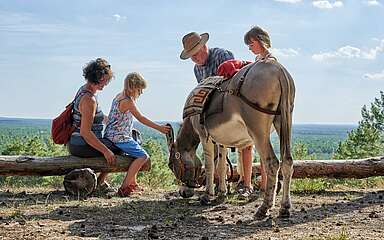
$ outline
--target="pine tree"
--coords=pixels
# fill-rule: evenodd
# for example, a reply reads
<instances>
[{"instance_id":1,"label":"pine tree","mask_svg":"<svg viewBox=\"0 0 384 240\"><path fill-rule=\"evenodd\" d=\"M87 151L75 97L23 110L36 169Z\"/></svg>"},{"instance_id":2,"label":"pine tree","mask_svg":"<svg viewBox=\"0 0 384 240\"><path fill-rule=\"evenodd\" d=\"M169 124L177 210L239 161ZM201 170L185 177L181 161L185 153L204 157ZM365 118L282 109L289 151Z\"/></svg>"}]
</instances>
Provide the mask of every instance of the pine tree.
<instances>
[{"instance_id":1,"label":"pine tree","mask_svg":"<svg viewBox=\"0 0 384 240\"><path fill-rule=\"evenodd\" d=\"M334 156L335 159L352 159L370 157L384 154L384 95L383 91L380 91L380 97L375 99L371 104L369 109L364 105L361 110L362 118L358 125L357 129L351 131L348 135L347 139L339 144Z\"/></svg>"}]
</instances>

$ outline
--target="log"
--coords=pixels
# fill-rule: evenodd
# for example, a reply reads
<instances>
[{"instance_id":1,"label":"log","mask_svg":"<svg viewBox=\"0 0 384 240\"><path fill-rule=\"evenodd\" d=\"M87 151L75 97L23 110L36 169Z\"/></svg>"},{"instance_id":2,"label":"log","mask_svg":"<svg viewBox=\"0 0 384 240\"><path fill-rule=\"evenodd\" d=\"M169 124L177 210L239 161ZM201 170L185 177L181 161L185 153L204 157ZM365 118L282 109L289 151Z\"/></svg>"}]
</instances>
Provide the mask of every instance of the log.
<instances>
[{"instance_id":1,"label":"log","mask_svg":"<svg viewBox=\"0 0 384 240\"><path fill-rule=\"evenodd\" d=\"M69 195L74 196L79 198L83 198L89 195L96 189L97 183L97 179L96 174L92 170L88 168L83 168L85 169L76 169L65 175L63 183L65 190Z\"/></svg>"},{"instance_id":2,"label":"log","mask_svg":"<svg viewBox=\"0 0 384 240\"><path fill-rule=\"evenodd\" d=\"M78 169L89 168L96 172L123 172L127 171L134 158L126 156L116 155L116 166L108 166L104 157L88 158L81 158L73 156L47 157L19 156L0 156L0 176L44 176L65 175L73 170ZM150 168L150 160L142 167L141 171L148 171Z\"/></svg>"},{"instance_id":3,"label":"log","mask_svg":"<svg viewBox=\"0 0 384 240\"><path fill-rule=\"evenodd\" d=\"M357 179L370 177L375 176L384 176L384 156L379 156L381 157L377 157L362 159L340 160L294 160L294 169L293 178L357 178ZM260 164L253 164L252 173L253 176L260 175ZM239 175L237 172L235 164L233 167L233 176L231 181L236 181L239 179Z\"/></svg>"}]
</instances>

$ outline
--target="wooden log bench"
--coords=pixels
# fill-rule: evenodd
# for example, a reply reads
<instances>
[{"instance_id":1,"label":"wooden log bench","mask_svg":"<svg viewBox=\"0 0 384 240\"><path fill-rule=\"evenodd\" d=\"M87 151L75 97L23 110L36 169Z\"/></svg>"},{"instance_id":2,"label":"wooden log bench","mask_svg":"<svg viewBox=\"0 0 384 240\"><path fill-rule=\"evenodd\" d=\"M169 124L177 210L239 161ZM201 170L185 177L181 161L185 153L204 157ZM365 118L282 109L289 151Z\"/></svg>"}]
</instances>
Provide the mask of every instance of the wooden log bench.
<instances>
[{"instance_id":1,"label":"wooden log bench","mask_svg":"<svg viewBox=\"0 0 384 240\"><path fill-rule=\"evenodd\" d=\"M116 166L108 166L104 157L92 158L81 158L73 156L49 157L9 156L0 156L0 176L42 176L65 175L64 182L64 187L69 194L86 196L94 190L97 184L95 172L126 172L133 160L131 157L117 155ZM365 178L373 176L384 176L384 156L371 158L344 160L295 160L293 178ZM260 168L259 164L254 164L252 171L253 176L260 175ZM233 168L233 175L230 181L234 182L238 180L239 176L235 165ZM145 171L150 169L150 161L140 170Z\"/></svg>"},{"instance_id":2,"label":"wooden log bench","mask_svg":"<svg viewBox=\"0 0 384 240\"><path fill-rule=\"evenodd\" d=\"M96 172L126 172L134 159L127 156L116 155L116 164L113 166L108 166L104 157L88 158L81 158L73 156L47 157L19 156L0 156L0 176L52 176L65 175L63 184L67 193L72 195L85 197L94 191L97 185ZM151 164L149 160L146 165L144 165L140 171L149 171Z\"/></svg>"},{"instance_id":3,"label":"wooden log bench","mask_svg":"<svg viewBox=\"0 0 384 240\"><path fill-rule=\"evenodd\" d=\"M375 157L362 159L338 160L294 160L293 168L294 168L293 178L357 178L357 179L370 177L375 176L384 176L384 156ZM253 164L252 171L252 176L260 175L260 164ZM236 181L240 178L235 165L233 168L233 174L232 181Z\"/></svg>"}]
</instances>

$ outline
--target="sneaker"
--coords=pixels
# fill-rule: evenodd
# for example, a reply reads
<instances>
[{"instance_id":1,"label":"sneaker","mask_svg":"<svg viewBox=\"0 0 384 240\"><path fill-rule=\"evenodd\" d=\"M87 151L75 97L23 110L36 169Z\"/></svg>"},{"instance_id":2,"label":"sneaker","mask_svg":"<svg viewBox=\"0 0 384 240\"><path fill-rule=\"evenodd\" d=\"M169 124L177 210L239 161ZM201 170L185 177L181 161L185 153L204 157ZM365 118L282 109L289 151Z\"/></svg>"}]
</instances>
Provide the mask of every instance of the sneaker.
<instances>
[{"instance_id":1,"label":"sneaker","mask_svg":"<svg viewBox=\"0 0 384 240\"><path fill-rule=\"evenodd\" d=\"M239 194L242 192L245 187L243 179L242 181L238 182L235 187L235 191Z\"/></svg>"},{"instance_id":2,"label":"sneaker","mask_svg":"<svg viewBox=\"0 0 384 240\"><path fill-rule=\"evenodd\" d=\"M239 199L246 200L250 199L250 198L254 192L253 188L244 186L244 188L240 189L239 192Z\"/></svg>"}]
</instances>

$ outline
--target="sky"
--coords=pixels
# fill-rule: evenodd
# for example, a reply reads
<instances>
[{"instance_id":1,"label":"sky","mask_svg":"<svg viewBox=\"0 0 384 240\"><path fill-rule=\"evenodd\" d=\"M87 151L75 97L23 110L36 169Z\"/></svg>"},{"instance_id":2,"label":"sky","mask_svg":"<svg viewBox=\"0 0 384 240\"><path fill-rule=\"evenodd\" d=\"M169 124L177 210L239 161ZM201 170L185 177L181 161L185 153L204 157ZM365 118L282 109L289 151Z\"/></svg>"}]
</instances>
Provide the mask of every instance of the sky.
<instances>
[{"instance_id":1,"label":"sky","mask_svg":"<svg viewBox=\"0 0 384 240\"><path fill-rule=\"evenodd\" d=\"M294 123L357 123L361 118L362 105L369 105L384 89L384 1L374 0L324 1L296 0L251 0L233 1L225 0L199 1L164 1L129 1L67 0L63 1L49 0L0 0L0 117L53 118L61 112L66 104L71 101L79 87L85 82L82 76L82 68L88 61L101 57L107 59L112 67L115 77L97 96L103 112L107 115L113 98L122 89L125 76L130 72L140 72L149 83L136 104L144 116L154 120L164 120L181 121L183 105L189 93L196 85L192 61L178 59L182 48L181 38L189 32L210 33L208 47L221 47L232 51L236 59L254 60L254 56L243 42L243 36L252 26L257 25L267 30L271 36L272 52L288 70L295 80L296 92L294 115Z\"/></svg>"}]
</instances>

